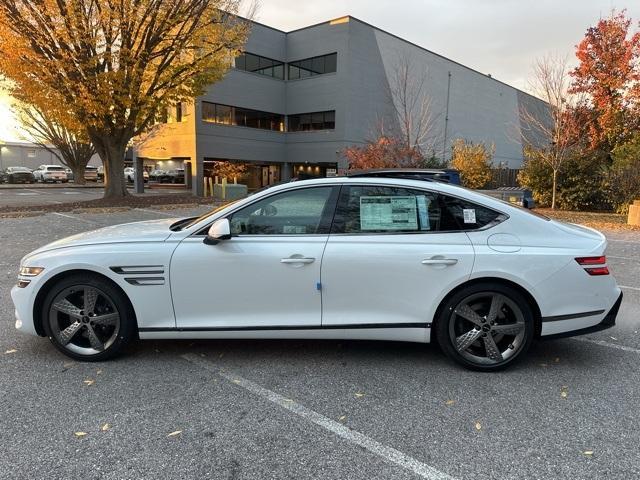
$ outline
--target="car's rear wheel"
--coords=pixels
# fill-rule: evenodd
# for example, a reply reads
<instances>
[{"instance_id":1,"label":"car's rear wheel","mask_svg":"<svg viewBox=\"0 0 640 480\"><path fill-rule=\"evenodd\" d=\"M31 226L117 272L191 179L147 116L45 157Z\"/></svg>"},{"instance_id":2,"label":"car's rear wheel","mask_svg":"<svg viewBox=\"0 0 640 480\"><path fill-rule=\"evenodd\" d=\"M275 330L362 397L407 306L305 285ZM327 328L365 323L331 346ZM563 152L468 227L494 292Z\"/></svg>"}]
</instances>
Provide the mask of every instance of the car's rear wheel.
<instances>
[{"instance_id":1,"label":"car's rear wheel","mask_svg":"<svg viewBox=\"0 0 640 480\"><path fill-rule=\"evenodd\" d=\"M79 274L64 279L53 287L46 296L42 310L44 330L56 348L66 355L77 360L88 361L101 361L117 356L135 335L135 321L129 304L120 291L107 281L89 274Z\"/></svg>"},{"instance_id":2,"label":"car's rear wheel","mask_svg":"<svg viewBox=\"0 0 640 480\"><path fill-rule=\"evenodd\" d=\"M534 335L534 317L530 306L522 294L515 289L498 283L481 283L464 288L451 296L441 310L435 326L437 339L445 354L462 365L473 370L490 371L500 370L511 364L524 355L530 346Z\"/></svg>"}]
</instances>

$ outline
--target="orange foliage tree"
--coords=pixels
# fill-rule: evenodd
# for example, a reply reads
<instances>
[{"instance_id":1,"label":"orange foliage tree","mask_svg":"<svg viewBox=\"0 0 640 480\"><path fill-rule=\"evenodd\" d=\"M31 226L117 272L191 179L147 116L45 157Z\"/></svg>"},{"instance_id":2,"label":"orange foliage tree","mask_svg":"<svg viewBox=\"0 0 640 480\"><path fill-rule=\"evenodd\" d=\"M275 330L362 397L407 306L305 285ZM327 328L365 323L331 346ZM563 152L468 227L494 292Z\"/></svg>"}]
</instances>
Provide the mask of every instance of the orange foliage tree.
<instances>
[{"instance_id":1,"label":"orange foliage tree","mask_svg":"<svg viewBox=\"0 0 640 480\"><path fill-rule=\"evenodd\" d=\"M221 78L230 66L232 57L241 50L248 34L249 24L235 15L242 0L0 0L0 73L12 81L11 94L22 102L36 107L54 118L82 125L104 163L107 178L106 197L121 197L127 194L123 172L125 151L131 139L142 134L152 126L167 107L183 101L187 102L204 92L205 88Z\"/></svg>"},{"instance_id":2,"label":"orange foliage tree","mask_svg":"<svg viewBox=\"0 0 640 480\"><path fill-rule=\"evenodd\" d=\"M363 145L356 145L345 148L341 154L348 160L350 169L357 170L387 168L419 168L425 166L425 160L421 152L416 148L407 147L405 143L395 137L381 136L375 140L369 141Z\"/></svg>"},{"instance_id":3,"label":"orange foliage tree","mask_svg":"<svg viewBox=\"0 0 640 480\"><path fill-rule=\"evenodd\" d=\"M583 39L577 46L576 55L580 63L571 73L573 80L570 92L586 94L587 98L586 106L591 112L592 120L589 124L589 142L592 149L602 151L610 157L612 150L618 145L628 140L640 127L640 32L631 33L631 19L626 17L626 11L618 13L612 12L608 18L603 18L594 26L588 29Z\"/></svg>"}]
</instances>

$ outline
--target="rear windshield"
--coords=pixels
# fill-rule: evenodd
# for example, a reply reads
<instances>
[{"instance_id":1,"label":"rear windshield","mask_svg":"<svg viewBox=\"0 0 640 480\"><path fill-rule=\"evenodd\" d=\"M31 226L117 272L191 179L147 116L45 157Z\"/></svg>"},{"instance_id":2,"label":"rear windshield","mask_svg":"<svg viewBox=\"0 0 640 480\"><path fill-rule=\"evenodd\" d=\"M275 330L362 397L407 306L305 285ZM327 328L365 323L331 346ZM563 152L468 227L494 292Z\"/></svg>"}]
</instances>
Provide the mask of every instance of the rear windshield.
<instances>
[{"instance_id":1,"label":"rear windshield","mask_svg":"<svg viewBox=\"0 0 640 480\"><path fill-rule=\"evenodd\" d=\"M88 171L97 171L98 169L97 167L89 166L87 166L85 170Z\"/></svg>"},{"instance_id":2,"label":"rear windshield","mask_svg":"<svg viewBox=\"0 0 640 480\"><path fill-rule=\"evenodd\" d=\"M64 171L64 168L62 167L55 166L54 166L47 167L47 170L52 171Z\"/></svg>"}]
</instances>

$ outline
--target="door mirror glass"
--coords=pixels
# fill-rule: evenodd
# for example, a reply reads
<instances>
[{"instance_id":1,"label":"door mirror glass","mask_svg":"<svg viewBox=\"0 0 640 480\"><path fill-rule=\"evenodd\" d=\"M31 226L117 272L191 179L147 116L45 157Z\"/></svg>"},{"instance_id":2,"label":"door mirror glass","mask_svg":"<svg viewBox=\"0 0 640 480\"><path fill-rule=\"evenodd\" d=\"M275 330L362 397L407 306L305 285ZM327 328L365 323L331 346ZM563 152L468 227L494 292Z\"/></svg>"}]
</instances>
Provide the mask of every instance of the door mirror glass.
<instances>
[{"instance_id":1,"label":"door mirror glass","mask_svg":"<svg viewBox=\"0 0 640 480\"><path fill-rule=\"evenodd\" d=\"M205 238L204 243L211 245L215 245L223 240L227 240L231 238L230 224L228 219L224 218L218 220L212 224L208 231L208 234Z\"/></svg>"}]
</instances>

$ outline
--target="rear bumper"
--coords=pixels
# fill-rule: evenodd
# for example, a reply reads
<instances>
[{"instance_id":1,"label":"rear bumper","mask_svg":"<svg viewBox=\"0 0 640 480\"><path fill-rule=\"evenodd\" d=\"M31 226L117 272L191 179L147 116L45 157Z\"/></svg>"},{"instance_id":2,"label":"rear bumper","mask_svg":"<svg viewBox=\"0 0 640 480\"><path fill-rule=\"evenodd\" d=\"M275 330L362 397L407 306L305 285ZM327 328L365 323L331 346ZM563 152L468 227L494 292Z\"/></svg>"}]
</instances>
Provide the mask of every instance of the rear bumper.
<instances>
[{"instance_id":1,"label":"rear bumper","mask_svg":"<svg viewBox=\"0 0 640 480\"><path fill-rule=\"evenodd\" d=\"M616 325L615 323L623 297L623 293L621 292L618 298L610 310L598 324L583 328L555 334L542 336L541 339L547 340L548 339L555 339L588 334L608 329Z\"/></svg>"}]
</instances>

